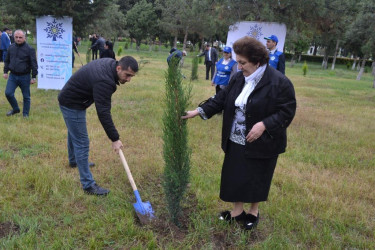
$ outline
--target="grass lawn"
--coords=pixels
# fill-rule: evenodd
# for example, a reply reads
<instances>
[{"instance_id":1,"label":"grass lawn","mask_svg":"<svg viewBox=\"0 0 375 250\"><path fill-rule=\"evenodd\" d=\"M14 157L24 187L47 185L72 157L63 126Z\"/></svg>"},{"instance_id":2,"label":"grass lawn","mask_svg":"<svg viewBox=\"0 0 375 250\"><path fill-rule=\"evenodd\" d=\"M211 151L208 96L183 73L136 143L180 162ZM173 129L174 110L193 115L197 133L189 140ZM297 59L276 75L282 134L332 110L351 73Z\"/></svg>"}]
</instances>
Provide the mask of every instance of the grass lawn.
<instances>
[{"instance_id":1,"label":"grass lawn","mask_svg":"<svg viewBox=\"0 0 375 250\"><path fill-rule=\"evenodd\" d=\"M86 110L90 141L90 160L97 164L91 171L98 183L112 192L105 198L85 195L80 186L78 170L68 167L66 143L66 129L57 101L58 91L37 89L37 84L31 86L31 111L29 119L23 119L21 114L11 118L4 116L10 107L4 95L6 83L4 79L0 80L0 192L0 249L180 249L246 249L250 248L271 249L288 249L292 248L313 249L375 249L375 157L375 91L372 87L373 78L370 73L365 73L360 82L355 80L356 72L339 67L335 70L321 70L318 64L310 64L306 78L302 74L302 64L297 64L291 69L288 62L286 73L294 84L297 98L297 115L288 130L288 151L279 157L268 201L260 205L261 219L257 229L250 233L244 232L236 225L226 225L216 219L219 211L231 208L231 204L225 203L218 199L221 167L224 156L220 148L221 116L215 116L206 122L198 118L189 120L189 142L192 150L190 183L185 201L182 227L178 228L162 220L168 217L161 184L163 169L162 146L162 118L164 107L164 78L168 48L157 52L128 50L124 52L143 62L140 72L128 83L119 87L112 99L112 116L125 146L123 150L143 200L149 200L159 219L157 223L141 226L135 216L133 205L135 199L118 155L112 152L111 145L96 115L95 105ZM215 89L204 79L205 65L199 64L199 80L191 83L193 87L191 108L195 108L199 102L213 95ZM189 79L193 54L189 53L182 71ZM15 94L22 107L22 98L19 88ZM81 49L81 57L84 62L86 49ZM80 61L76 59L75 70L80 67Z\"/></svg>"}]
</instances>

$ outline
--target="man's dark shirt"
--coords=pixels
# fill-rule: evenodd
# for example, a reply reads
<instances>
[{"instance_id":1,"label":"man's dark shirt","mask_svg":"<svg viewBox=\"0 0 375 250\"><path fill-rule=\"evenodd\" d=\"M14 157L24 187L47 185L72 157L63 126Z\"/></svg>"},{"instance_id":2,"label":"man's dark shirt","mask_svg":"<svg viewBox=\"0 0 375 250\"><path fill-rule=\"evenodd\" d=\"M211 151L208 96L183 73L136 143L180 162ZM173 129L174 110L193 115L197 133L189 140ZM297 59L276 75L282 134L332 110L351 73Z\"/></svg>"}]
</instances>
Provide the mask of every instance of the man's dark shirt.
<instances>
[{"instance_id":1,"label":"man's dark shirt","mask_svg":"<svg viewBox=\"0 0 375 250\"><path fill-rule=\"evenodd\" d=\"M35 49L30 46L25 42L19 45L15 43L10 45L4 62L4 74L7 74L9 70L13 75L24 75L32 73L32 78L36 78L38 71L37 72L38 67L36 57Z\"/></svg>"}]
</instances>

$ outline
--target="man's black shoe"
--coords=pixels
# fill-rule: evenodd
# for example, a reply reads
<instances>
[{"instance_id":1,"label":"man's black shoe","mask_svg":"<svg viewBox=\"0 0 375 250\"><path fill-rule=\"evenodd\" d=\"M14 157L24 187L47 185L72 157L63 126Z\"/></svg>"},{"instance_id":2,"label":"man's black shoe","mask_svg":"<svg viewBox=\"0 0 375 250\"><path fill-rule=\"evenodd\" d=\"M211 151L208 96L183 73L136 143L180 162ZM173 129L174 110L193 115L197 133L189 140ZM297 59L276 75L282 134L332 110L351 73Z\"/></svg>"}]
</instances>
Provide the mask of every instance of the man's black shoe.
<instances>
[{"instance_id":1,"label":"man's black shoe","mask_svg":"<svg viewBox=\"0 0 375 250\"><path fill-rule=\"evenodd\" d=\"M95 183L96 184L94 184L88 188L84 189L84 192L87 194L101 196L106 196L110 191L106 189L102 188Z\"/></svg>"},{"instance_id":2,"label":"man's black shoe","mask_svg":"<svg viewBox=\"0 0 375 250\"><path fill-rule=\"evenodd\" d=\"M20 110L16 111L18 110L11 110L5 114L7 115L5 116L11 116L15 114L20 113Z\"/></svg>"},{"instance_id":3,"label":"man's black shoe","mask_svg":"<svg viewBox=\"0 0 375 250\"><path fill-rule=\"evenodd\" d=\"M73 168L77 167L77 163L71 163L68 165L72 168ZM94 167L95 165L95 163L91 162L89 162L89 167Z\"/></svg>"}]
</instances>

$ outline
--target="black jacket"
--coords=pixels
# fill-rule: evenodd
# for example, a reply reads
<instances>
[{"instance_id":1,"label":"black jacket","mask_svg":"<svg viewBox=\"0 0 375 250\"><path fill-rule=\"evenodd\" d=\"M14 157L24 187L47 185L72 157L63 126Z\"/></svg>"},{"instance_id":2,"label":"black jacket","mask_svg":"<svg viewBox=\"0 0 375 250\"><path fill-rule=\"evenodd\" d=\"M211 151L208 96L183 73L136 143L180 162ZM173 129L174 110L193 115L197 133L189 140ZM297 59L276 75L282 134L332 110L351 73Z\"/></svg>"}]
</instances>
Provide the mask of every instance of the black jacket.
<instances>
[{"instance_id":1,"label":"black jacket","mask_svg":"<svg viewBox=\"0 0 375 250\"><path fill-rule=\"evenodd\" d=\"M36 57L35 49L29 46L26 42L20 45L15 43L10 45L4 62L4 73L7 74L10 70L12 74L19 75L24 75L32 73L32 78L36 78L38 71L37 72L38 67Z\"/></svg>"},{"instance_id":2,"label":"black jacket","mask_svg":"<svg viewBox=\"0 0 375 250\"><path fill-rule=\"evenodd\" d=\"M109 58L116 59L115 56L115 55L114 51L109 49L105 49L100 55L100 58Z\"/></svg>"},{"instance_id":3,"label":"black jacket","mask_svg":"<svg viewBox=\"0 0 375 250\"><path fill-rule=\"evenodd\" d=\"M296 111L296 102L294 88L289 79L278 71L268 65L262 78L248 98L245 115L246 125L246 135L257 122L263 121L266 129L260 138L251 143L246 142L245 149L245 156L251 158L268 158L276 156L281 153L285 152L287 141L286 129L293 119ZM224 91L220 91L214 98L201 105L208 118L224 110L223 118L222 137L222 148L226 153L227 147L227 143L231 133L232 125L235 113L235 101L241 92L245 82L243 72L239 72L233 76L228 86Z\"/></svg>"},{"instance_id":4,"label":"black jacket","mask_svg":"<svg viewBox=\"0 0 375 250\"><path fill-rule=\"evenodd\" d=\"M216 49L212 47L211 48L211 55L210 53L211 59L211 61L214 65L217 62L218 58L218 54ZM205 58L204 64L206 64L208 61L209 63L209 51L207 50L205 50L200 54L197 56L203 56L204 54Z\"/></svg>"},{"instance_id":5,"label":"black jacket","mask_svg":"<svg viewBox=\"0 0 375 250\"><path fill-rule=\"evenodd\" d=\"M116 91L118 83L118 78L116 69L117 63L114 59L105 58L103 59L95 60L86 65L81 68L70 78L61 91L58 97L59 104L68 108L80 110L85 110L93 103L95 103L96 108L99 119L108 137L113 141L119 140L119 135L116 129L111 116L111 100L112 94Z\"/></svg>"}]
</instances>

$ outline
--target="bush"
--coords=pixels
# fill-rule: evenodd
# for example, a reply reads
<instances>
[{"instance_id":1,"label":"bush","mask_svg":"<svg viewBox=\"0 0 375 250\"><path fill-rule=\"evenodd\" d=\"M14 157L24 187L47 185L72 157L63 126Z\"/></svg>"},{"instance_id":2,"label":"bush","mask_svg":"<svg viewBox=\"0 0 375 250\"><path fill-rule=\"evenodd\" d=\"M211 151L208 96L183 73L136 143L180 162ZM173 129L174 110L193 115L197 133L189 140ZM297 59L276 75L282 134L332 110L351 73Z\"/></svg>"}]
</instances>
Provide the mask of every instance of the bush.
<instances>
[{"instance_id":1,"label":"bush","mask_svg":"<svg viewBox=\"0 0 375 250\"><path fill-rule=\"evenodd\" d=\"M124 50L125 48L127 50L129 46L129 43L127 42L125 42L124 46Z\"/></svg>"},{"instance_id":2,"label":"bush","mask_svg":"<svg viewBox=\"0 0 375 250\"><path fill-rule=\"evenodd\" d=\"M91 47L89 47L86 53L86 63L89 63L91 61L92 57L91 54L92 56L92 52L90 48Z\"/></svg>"},{"instance_id":3,"label":"bush","mask_svg":"<svg viewBox=\"0 0 375 250\"><path fill-rule=\"evenodd\" d=\"M197 80L198 78L198 65L199 59L198 57L194 57L192 63L192 71L191 78L192 82L193 80Z\"/></svg>"},{"instance_id":4,"label":"bush","mask_svg":"<svg viewBox=\"0 0 375 250\"><path fill-rule=\"evenodd\" d=\"M121 56L122 52L123 52L122 47L119 47L117 54L117 56Z\"/></svg>"},{"instance_id":5,"label":"bush","mask_svg":"<svg viewBox=\"0 0 375 250\"><path fill-rule=\"evenodd\" d=\"M308 68L306 61L305 61L302 67L303 75L306 76Z\"/></svg>"}]
</instances>

